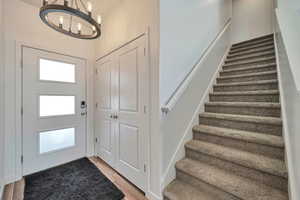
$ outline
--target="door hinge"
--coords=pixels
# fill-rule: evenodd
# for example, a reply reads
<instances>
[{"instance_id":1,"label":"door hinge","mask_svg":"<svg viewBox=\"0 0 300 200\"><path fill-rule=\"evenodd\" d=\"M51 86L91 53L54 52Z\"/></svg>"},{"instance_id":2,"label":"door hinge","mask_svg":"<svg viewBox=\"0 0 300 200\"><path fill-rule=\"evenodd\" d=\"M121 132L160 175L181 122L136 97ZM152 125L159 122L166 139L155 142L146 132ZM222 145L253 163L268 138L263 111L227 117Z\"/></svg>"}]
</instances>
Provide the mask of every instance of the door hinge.
<instances>
[{"instance_id":1,"label":"door hinge","mask_svg":"<svg viewBox=\"0 0 300 200\"><path fill-rule=\"evenodd\" d=\"M96 137L95 139L95 143L98 143L98 138Z\"/></svg>"},{"instance_id":2,"label":"door hinge","mask_svg":"<svg viewBox=\"0 0 300 200\"><path fill-rule=\"evenodd\" d=\"M146 172L146 164L144 164L144 172Z\"/></svg>"},{"instance_id":3,"label":"door hinge","mask_svg":"<svg viewBox=\"0 0 300 200\"><path fill-rule=\"evenodd\" d=\"M23 110L23 107L21 107L21 112L20 110L21 114L22 116L24 112Z\"/></svg>"},{"instance_id":4,"label":"door hinge","mask_svg":"<svg viewBox=\"0 0 300 200\"><path fill-rule=\"evenodd\" d=\"M21 59L20 64L21 69L23 69L23 59Z\"/></svg>"},{"instance_id":5,"label":"door hinge","mask_svg":"<svg viewBox=\"0 0 300 200\"><path fill-rule=\"evenodd\" d=\"M146 48L144 48L144 56L146 56Z\"/></svg>"},{"instance_id":6,"label":"door hinge","mask_svg":"<svg viewBox=\"0 0 300 200\"><path fill-rule=\"evenodd\" d=\"M21 164L23 164L24 160L23 154L21 157Z\"/></svg>"},{"instance_id":7,"label":"door hinge","mask_svg":"<svg viewBox=\"0 0 300 200\"><path fill-rule=\"evenodd\" d=\"M98 103L97 104L96 102L95 107L98 108Z\"/></svg>"},{"instance_id":8,"label":"door hinge","mask_svg":"<svg viewBox=\"0 0 300 200\"><path fill-rule=\"evenodd\" d=\"M98 69L95 69L95 73L97 76L98 72Z\"/></svg>"},{"instance_id":9,"label":"door hinge","mask_svg":"<svg viewBox=\"0 0 300 200\"><path fill-rule=\"evenodd\" d=\"M148 113L147 112L147 108L148 107L144 106L144 114Z\"/></svg>"}]
</instances>

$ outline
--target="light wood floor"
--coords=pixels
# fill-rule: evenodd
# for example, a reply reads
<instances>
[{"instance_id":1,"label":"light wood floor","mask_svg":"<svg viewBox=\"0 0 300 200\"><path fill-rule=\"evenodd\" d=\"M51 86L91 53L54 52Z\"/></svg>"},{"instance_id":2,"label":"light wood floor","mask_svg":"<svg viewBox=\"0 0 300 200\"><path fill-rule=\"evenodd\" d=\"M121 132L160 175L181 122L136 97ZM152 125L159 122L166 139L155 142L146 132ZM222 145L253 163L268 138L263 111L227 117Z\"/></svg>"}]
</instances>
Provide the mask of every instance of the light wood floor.
<instances>
[{"instance_id":1,"label":"light wood floor","mask_svg":"<svg viewBox=\"0 0 300 200\"><path fill-rule=\"evenodd\" d=\"M100 171L122 191L125 195L125 196L124 200L147 200L147 199L141 191L128 181L120 175L113 169L109 166L102 160L100 158L94 157L90 157L92 158L89 158L91 162L95 164ZM25 186L25 182L23 178L22 180L18 181L18 182L6 185L4 192L3 200L23 200L23 195Z\"/></svg>"},{"instance_id":2,"label":"light wood floor","mask_svg":"<svg viewBox=\"0 0 300 200\"><path fill-rule=\"evenodd\" d=\"M102 160L99 158L93 157L89 159L100 169L102 173L114 183L125 195L125 196L124 200L147 200L143 193L128 181L120 175L113 169L109 166Z\"/></svg>"}]
</instances>

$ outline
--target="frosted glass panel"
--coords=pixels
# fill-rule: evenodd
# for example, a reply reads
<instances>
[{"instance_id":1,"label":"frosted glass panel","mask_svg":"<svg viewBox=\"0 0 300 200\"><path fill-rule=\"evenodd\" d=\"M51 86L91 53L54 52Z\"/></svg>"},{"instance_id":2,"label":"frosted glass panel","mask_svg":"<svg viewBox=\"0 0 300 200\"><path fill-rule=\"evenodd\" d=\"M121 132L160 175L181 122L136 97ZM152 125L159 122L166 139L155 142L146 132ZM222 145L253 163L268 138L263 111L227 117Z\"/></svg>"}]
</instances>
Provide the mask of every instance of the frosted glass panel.
<instances>
[{"instance_id":1,"label":"frosted glass panel","mask_svg":"<svg viewBox=\"0 0 300 200\"><path fill-rule=\"evenodd\" d=\"M40 80L51 81L67 82L71 83L75 83L75 65L61 62L43 59L40 59Z\"/></svg>"},{"instance_id":2,"label":"frosted glass panel","mask_svg":"<svg viewBox=\"0 0 300 200\"><path fill-rule=\"evenodd\" d=\"M74 146L75 144L75 128L70 128L66 129L54 130L52 131L40 132L39 143L40 150L39 151L40 154L49 152Z\"/></svg>"},{"instance_id":3,"label":"frosted glass panel","mask_svg":"<svg viewBox=\"0 0 300 200\"><path fill-rule=\"evenodd\" d=\"M75 114L75 96L40 96L40 117L56 116L63 115L71 115Z\"/></svg>"}]
</instances>

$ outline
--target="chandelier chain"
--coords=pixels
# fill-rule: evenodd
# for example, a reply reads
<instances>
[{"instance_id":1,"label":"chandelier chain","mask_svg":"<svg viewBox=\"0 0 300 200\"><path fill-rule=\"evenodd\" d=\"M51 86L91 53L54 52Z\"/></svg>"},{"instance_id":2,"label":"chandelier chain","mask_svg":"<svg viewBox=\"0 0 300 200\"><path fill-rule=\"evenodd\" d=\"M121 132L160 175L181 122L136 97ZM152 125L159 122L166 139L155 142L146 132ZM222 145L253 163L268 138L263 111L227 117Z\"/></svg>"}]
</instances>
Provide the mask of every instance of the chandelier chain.
<instances>
[{"instance_id":1,"label":"chandelier chain","mask_svg":"<svg viewBox=\"0 0 300 200\"><path fill-rule=\"evenodd\" d=\"M82 0L79 0L82 6L87 13L89 12L86 6L83 2Z\"/></svg>"}]
</instances>

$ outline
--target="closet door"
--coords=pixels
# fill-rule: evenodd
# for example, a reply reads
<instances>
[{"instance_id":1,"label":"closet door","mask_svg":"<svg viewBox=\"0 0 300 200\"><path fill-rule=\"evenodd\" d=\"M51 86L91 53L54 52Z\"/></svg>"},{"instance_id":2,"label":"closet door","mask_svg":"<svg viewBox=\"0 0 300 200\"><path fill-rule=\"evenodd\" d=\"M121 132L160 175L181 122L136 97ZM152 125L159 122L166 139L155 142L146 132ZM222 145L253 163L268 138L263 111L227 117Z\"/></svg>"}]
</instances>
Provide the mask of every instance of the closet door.
<instances>
[{"instance_id":1,"label":"closet door","mask_svg":"<svg viewBox=\"0 0 300 200\"><path fill-rule=\"evenodd\" d=\"M141 189L145 190L146 174L146 169L145 160L146 156L145 152L146 146L145 139L147 128L147 112L146 114L148 96L147 73L147 66L145 48L145 39L142 37L119 50L116 55L117 63L118 78L116 86L117 92L116 96L117 100L116 131L116 169L124 176Z\"/></svg>"},{"instance_id":2,"label":"closet door","mask_svg":"<svg viewBox=\"0 0 300 200\"><path fill-rule=\"evenodd\" d=\"M95 130L98 141L96 148L100 157L121 174L144 191L146 183L146 164L145 166L146 154L145 152L147 147L145 139L148 129L148 116L147 112L148 98L148 77L145 46L145 38L142 37L114 52L97 63L96 70L96 83L95 87L96 99L96 122Z\"/></svg>"},{"instance_id":3,"label":"closet door","mask_svg":"<svg viewBox=\"0 0 300 200\"><path fill-rule=\"evenodd\" d=\"M95 87L96 103L95 120L96 118L95 129L95 133L97 142L96 145L96 151L101 158L110 165L114 167L115 157L115 151L116 147L115 140L115 121L113 118L113 114L115 110L114 96L115 90L113 82L116 82L115 63L114 55L110 55L102 59L96 63L96 82Z\"/></svg>"}]
</instances>

